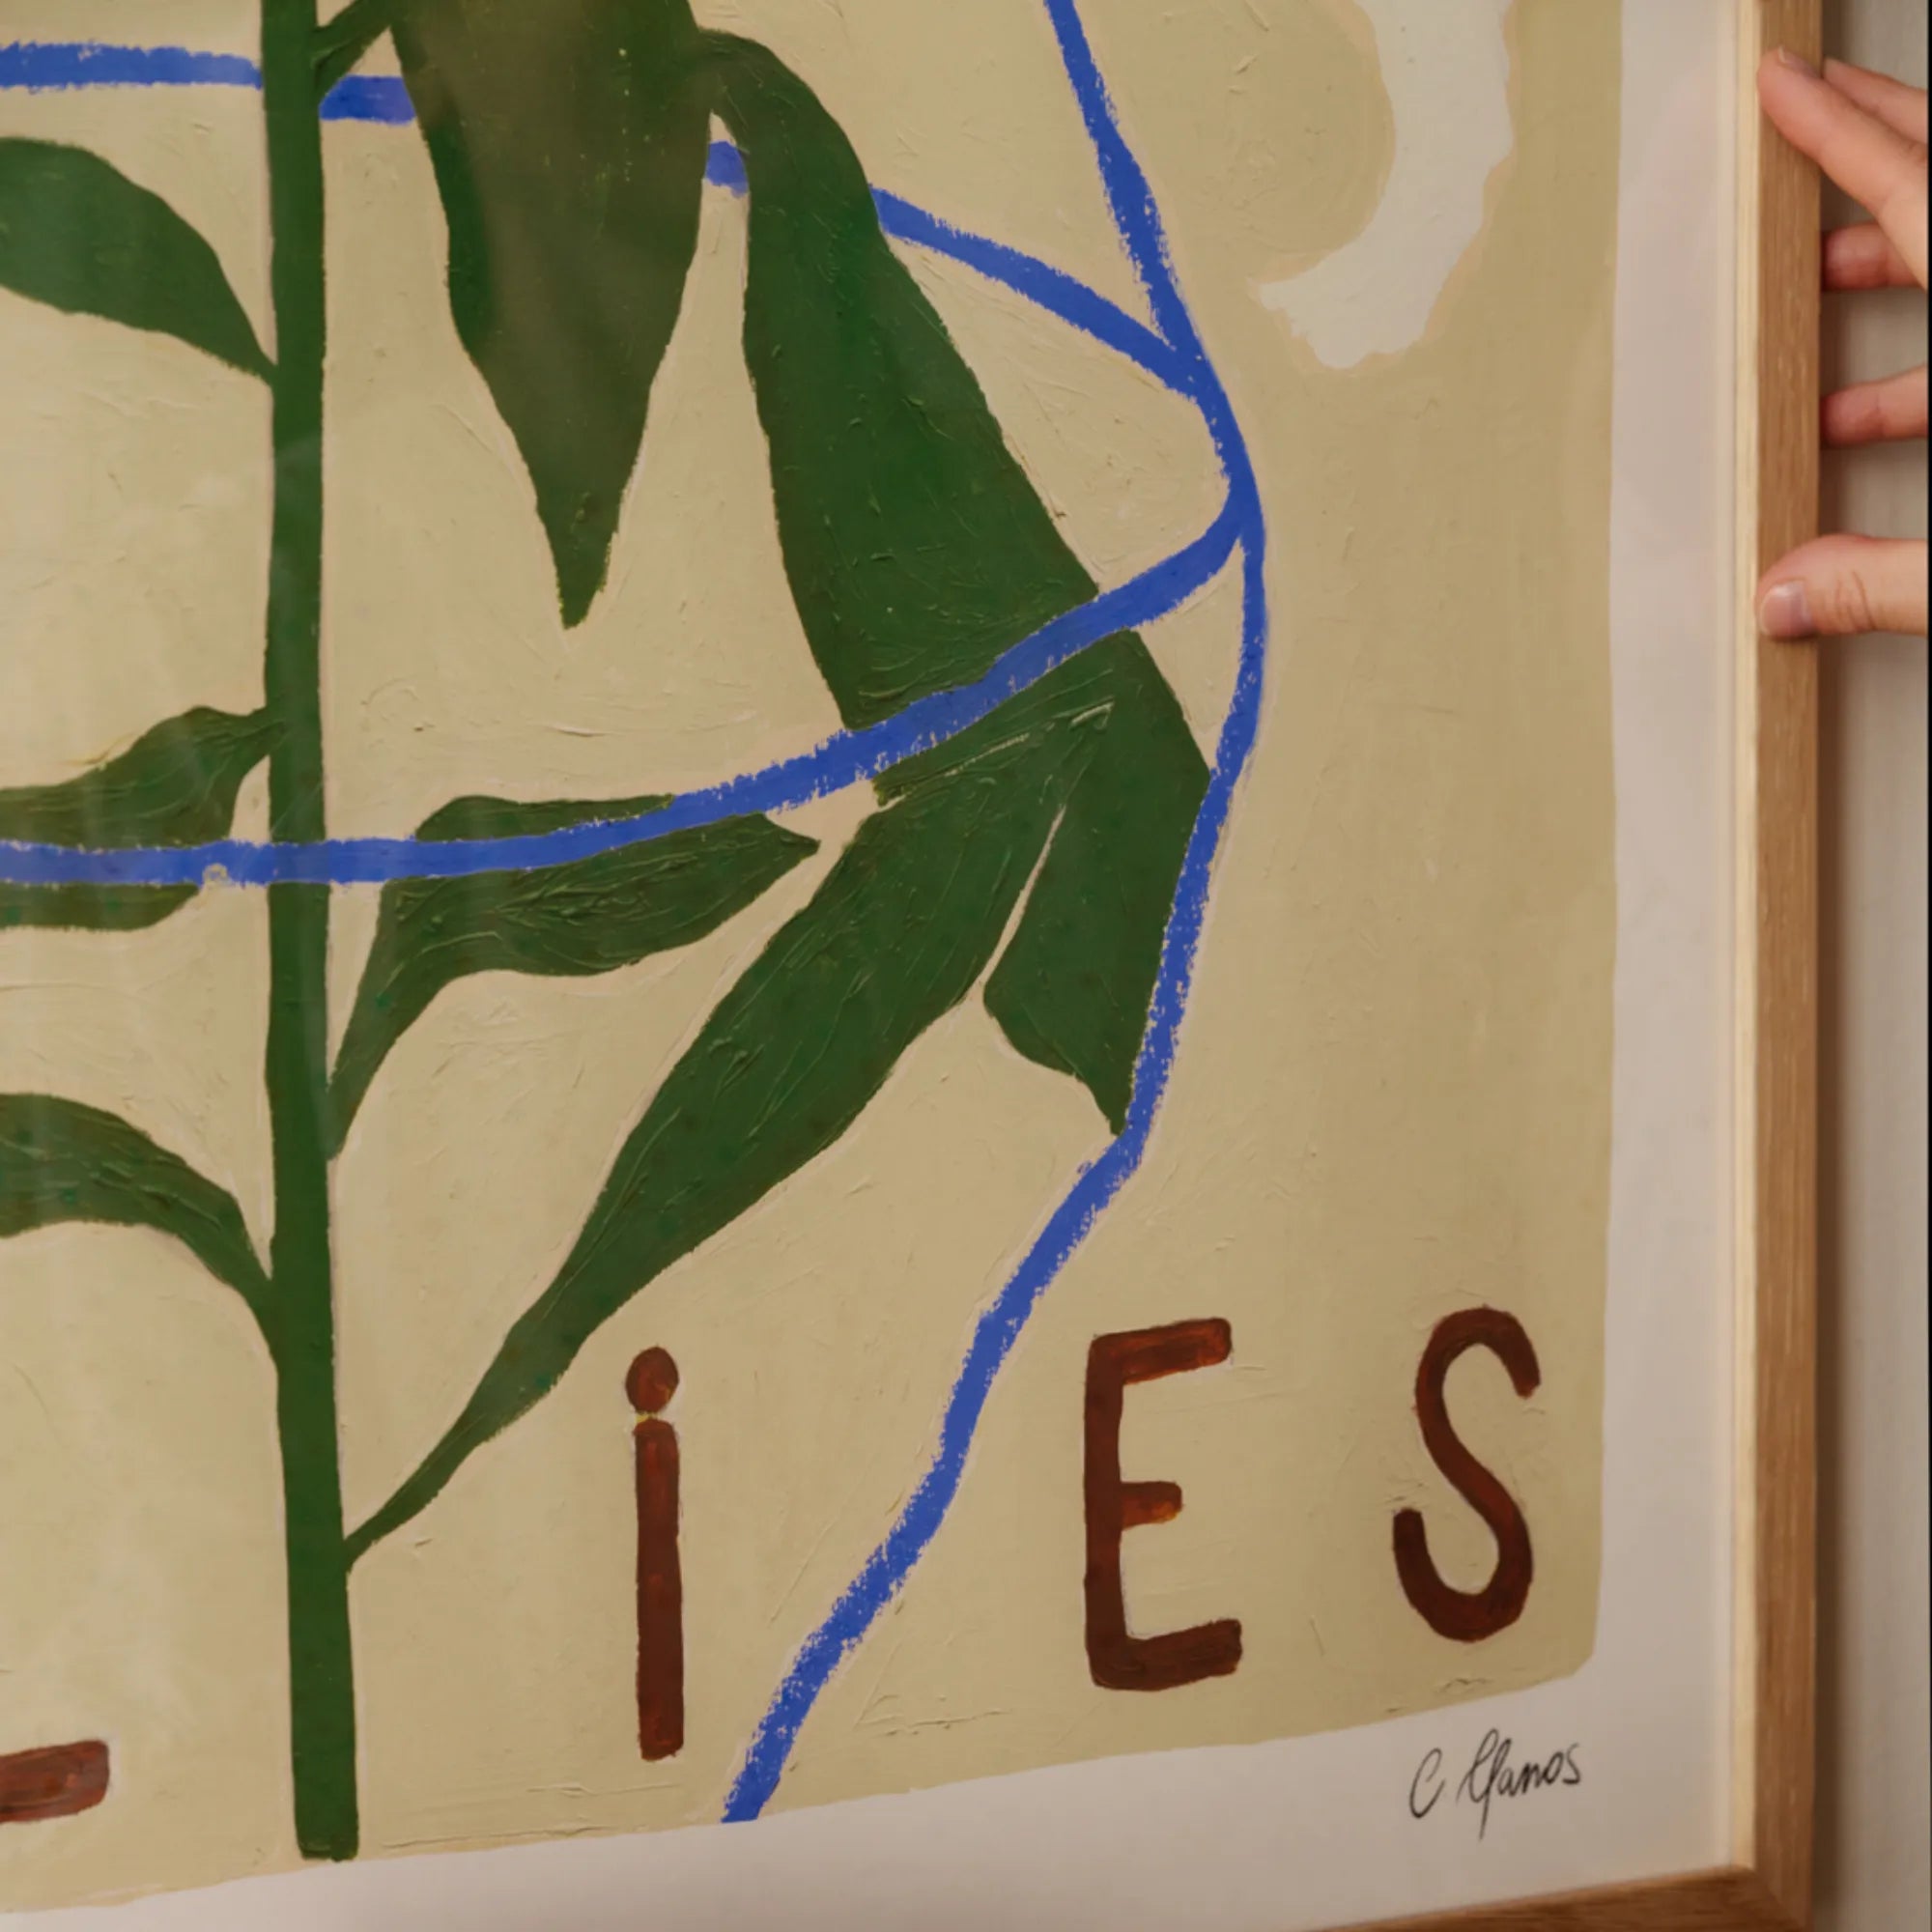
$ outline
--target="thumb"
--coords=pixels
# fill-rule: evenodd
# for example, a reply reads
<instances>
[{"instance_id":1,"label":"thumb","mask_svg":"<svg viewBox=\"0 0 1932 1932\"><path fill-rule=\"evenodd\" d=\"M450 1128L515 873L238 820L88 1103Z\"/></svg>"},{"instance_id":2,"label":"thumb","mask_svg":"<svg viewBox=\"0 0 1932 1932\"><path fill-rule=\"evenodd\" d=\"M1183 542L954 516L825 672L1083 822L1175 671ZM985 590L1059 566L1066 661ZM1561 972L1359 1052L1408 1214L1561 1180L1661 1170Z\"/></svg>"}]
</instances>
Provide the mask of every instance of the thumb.
<instances>
[{"instance_id":1,"label":"thumb","mask_svg":"<svg viewBox=\"0 0 1932 1932\"><path fill-rule=\"evenodd\" d=\"M1924 637L1927 629L1927 545L1922 542L1883 541L1847 535L1821 538L1790 554L1767 574L1758 592L1759 622L1767 635L1781 641L1889 631Z\"/></svg>"}]
</instances>

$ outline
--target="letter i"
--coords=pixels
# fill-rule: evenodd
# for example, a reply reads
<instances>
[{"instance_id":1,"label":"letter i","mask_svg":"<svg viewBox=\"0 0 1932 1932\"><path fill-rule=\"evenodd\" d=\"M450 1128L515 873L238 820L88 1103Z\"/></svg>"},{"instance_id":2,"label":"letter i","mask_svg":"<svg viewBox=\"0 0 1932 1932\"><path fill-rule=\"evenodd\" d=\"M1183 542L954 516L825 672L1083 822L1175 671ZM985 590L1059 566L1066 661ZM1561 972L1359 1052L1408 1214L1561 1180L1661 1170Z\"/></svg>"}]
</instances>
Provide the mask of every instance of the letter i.
<instances>
[{"instance_id":1,"label":"letter i","mask_svg":"<svg viewBox=\"0 0 1932 1932\"><path fill-rule=\"evenodd\" d=\"M639 1355L629 1372L625 1387L639 1418L635 1431L638 1534L637 1602L639 1655L637 1682L640 1750L645 1761L658 1761L677 1755L684 1744L684 1681L681 1570L679 1552L679 1451L675 1429L658 1416L678 1389L679 1374L672 1357L660 1348Z\"/></svg>"}]
</instances>

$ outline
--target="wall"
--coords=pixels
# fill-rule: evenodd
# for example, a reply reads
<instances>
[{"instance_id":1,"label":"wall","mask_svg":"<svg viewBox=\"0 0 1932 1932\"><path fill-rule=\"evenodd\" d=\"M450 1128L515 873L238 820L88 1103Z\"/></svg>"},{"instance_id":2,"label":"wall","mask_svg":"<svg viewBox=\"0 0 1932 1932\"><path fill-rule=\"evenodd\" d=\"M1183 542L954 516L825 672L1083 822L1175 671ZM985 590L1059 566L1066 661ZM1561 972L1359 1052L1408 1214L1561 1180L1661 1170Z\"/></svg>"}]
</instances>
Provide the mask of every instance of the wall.
<instances>
[{"instance_id":1,"label":"wall","mask_svg":"<svg viewBox=\"0 0 1932 1932\"><path fill-rule=\"evenodd\" d=\"M1927 1043L1926 648L1918 640L1881 639L1833 647L1826 661L1825 767L1824 1425L1820 1932L1889 1932L1927 1921L1932 1877L1928 1849L1927 1330ZM1923 534L1927 523L1924 445L1911 445L1832 461L1826 510L1833 522L1884 534ZM1918 362L1925 354L1925 301L1919 296L1833 300L1827 323L1827 361L1842 379L1873 376ZM1927 0L1834 0L1831 44L1843 56L1925 83Z\"/></svg>"}]
</instances>

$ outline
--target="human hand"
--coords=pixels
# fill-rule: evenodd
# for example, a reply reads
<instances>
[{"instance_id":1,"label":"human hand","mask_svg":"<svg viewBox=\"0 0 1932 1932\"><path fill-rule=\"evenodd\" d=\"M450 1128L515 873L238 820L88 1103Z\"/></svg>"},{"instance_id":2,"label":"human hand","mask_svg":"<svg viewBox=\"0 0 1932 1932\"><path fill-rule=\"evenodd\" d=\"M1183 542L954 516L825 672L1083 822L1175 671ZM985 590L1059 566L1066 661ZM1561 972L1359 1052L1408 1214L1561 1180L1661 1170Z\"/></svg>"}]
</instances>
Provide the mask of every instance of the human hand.
<instances>
[{"instance_id":1,"label":"human hand","mask_svg":"<svg viewBox=\"0 0 1932 1932\"><path fill-rule=\"evenodd\" d=\"M1758 77L1763 108L1786 138L1876 218L1827 235L1823 268L1827 291L1861 291L1927 285L1927 93L1844 63L1829 62L1823 75L1782 49L1766 58ZM1759 589L1759 618L1767 635L1786 640L1890 630L1923 636L1927 629L1927 545L1836 534L1802 546L1768 571ZM1926 436L1928 419L1927 372L1921 369L1841 390L1824 399L1821 433L1827 446L1847 447Z\"/></svg>"}]
</instances>

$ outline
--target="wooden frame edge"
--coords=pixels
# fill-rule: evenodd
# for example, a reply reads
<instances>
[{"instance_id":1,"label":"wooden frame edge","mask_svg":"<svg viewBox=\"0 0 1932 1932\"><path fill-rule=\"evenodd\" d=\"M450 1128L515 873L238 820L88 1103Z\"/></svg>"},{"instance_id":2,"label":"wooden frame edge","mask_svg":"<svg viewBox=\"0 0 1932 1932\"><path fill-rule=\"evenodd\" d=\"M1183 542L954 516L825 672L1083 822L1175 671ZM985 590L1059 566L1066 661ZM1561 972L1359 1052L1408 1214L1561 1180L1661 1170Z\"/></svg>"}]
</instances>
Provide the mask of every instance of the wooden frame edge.
<instances>
[{"instance_id":1,"label":"wooden frame edge","mask_svg":"<svg viewBox=\"0 0 1932 1932\"><path fill-rule=\"evenodd\" d=\"M1812 1925L1816 1725L1818 814L1819 668L1815 649L1767 640L1757 624L1755 589L1765 570L1817 531L1819 494L1820 184L1816 171L1768 127L1756 104L1756 72L1765 54L1783 46L1815 64L1822 59L1824 0L1736 0L1740 55L1737 460L1736 724L1736 1293L1733 1864L1714 1871L1365 1925L1355 1932L1805 1932Z\"/></svg>"},{"instance_id":2,"label":"wooden frame edge","mask_svg":"<svg viewBox=\"0 0 1932 1932\"><path fill-rule=\"evenodd\" d=\"M1823 56L1823 0L1745 0L1741 28L1738 554L1738 1509L1733 1860L1756 1874L1787 1926L1812 1922L1815 1768L1819 665L1815 649L1766 640L1757 624L1754 593L1764 570L1817 531L1819 494L1820 184L1816 169L1785 144L1755 108L1755 71L1766 53L1782 46L1816 64Z\"/></svg>"}]
</instances>

